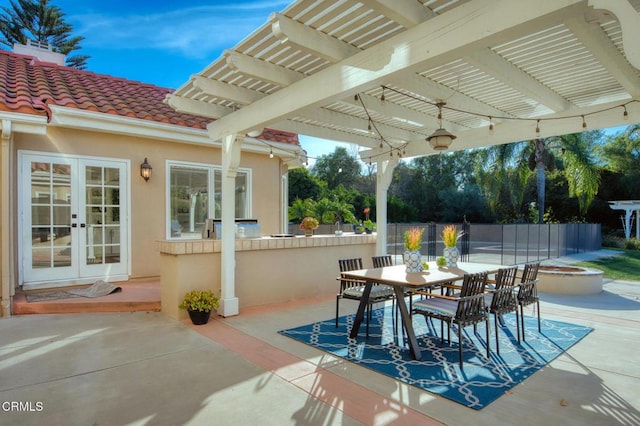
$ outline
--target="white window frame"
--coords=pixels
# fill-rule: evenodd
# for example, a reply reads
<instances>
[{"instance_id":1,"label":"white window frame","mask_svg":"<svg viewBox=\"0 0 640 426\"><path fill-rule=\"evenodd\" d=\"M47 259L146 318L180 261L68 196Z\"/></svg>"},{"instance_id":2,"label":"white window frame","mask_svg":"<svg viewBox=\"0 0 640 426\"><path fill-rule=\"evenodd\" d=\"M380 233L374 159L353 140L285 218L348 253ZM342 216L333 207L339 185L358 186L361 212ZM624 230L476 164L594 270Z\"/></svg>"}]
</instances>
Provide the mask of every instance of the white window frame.
<instances>
[{"instance_id":1,"label":"white window frame","mask_svg":"<svg viewBox=\"0 0 640 426\"><path fill-rule=\"evenodd\" d=\"M165 234L167 240L174 240L197 239L202 238L199 236L187 236L171 237L171 171L172 167L182 167L202 170L206 170L208 174L207 190L209 195L208 200L208 218L219 219L213 216L215 213L215 171L222 172L222 166L204 163L189 162L174 160L167 160L165 166L166 170L165 199L166 200L165 207ZM238 174L242 173L246 175L246 217L236 219L251 219L253 215L252 200L252 169L248 168L238 168Z\"/></svg>"}]
</instances>

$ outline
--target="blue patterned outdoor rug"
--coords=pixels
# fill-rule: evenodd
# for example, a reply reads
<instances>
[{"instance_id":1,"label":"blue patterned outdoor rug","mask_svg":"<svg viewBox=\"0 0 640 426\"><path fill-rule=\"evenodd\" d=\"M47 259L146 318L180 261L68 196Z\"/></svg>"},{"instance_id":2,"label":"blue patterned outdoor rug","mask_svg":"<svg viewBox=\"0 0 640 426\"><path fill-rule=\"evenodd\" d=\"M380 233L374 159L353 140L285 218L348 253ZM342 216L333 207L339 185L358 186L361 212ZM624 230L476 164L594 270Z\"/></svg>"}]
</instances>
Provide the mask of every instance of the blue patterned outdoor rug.
<instances>
[{"instance_id":1,"label":"blue patterned outdoor rug","mask_svg":"<svg viewBox=\"0 0 640 426\"><path fill-rule=\"evenodd\" d=\"M577 325L542 319L542 333L537 332L537 321L535 317L525 317L526 342L517 345L515 315L511 314L504 317L506 327L499 329L500 345L500 355L496 354L493 318L490 323L491 329L490 339L491 359L486 359L485 324L478 325L477 336L471 326L463 328L463 347L464 369L459 369L457 331L452 327L452 345L440 341L440 321L426 321L422 315L413 315L414 326L422 354L422 361L417 361L412 358L399 327L393 327L391 308L373 310L369 338L365 339L366 321L362 323L358 337L354 340L348 337L355 315L348 315L339 319L339 327L335 329L335 318L291 329L279 331L279 333L403 382L442 396L476 410L482 409L553 360L588 334L593 329Z\"/></svg>"}]
</instances>

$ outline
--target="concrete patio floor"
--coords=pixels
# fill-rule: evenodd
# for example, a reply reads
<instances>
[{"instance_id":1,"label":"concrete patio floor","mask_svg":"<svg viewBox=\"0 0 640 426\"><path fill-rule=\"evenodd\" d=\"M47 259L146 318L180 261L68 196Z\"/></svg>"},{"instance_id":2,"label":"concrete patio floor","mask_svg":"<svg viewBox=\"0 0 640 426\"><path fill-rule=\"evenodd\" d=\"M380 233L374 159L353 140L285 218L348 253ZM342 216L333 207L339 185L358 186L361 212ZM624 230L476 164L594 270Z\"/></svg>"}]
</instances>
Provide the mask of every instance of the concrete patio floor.
<instances>
[{"instance_id":1,"label":"concrete patio floor","mask_svg":"<svg viewBox=\"0 0 640 426\"><path fill-rule=\"evenodd\" d=\"M158 312L58 314L17 316L0 320L0 424L6 425L288 425L407 425L422 424L481 425L511 424L526 425L640 425L640 371L637 367L640 325L640 282L605 281L603 293L587 296L542 295L542 317L594 327L594 331L563 355L479 412L378 374L277 334L278 330L333 317L335 298L310 299L244 310L238 317L214 318L205 326L195 326L171 319ZM355 303L341 303L344 314L355 311Z\"/></svg>"}]
</instances>

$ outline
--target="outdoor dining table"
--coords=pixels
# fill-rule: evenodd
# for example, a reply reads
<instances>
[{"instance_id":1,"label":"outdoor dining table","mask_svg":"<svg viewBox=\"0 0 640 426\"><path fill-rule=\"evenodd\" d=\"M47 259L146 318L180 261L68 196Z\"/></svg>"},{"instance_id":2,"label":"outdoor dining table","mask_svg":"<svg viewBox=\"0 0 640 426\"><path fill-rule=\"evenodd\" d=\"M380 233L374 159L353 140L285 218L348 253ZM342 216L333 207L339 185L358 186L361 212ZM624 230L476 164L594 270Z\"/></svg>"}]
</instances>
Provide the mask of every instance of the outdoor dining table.
<instances>
[{"instance_id":1,"label":"outdoor dining table","mask_svg":"<svg viewBox=\"0 0 640 426\"><path fill-rule=\"evenodd\" d=\"M404 297L406 289L413 289L426 288L463 279L465 274L471 274L485 272L492 274L497 272L502 266L494 264L463 262L458 262L456 267L438 267L435 262L429 262L429 269L418 273L407 273L404 265L348 271L342 273L344 277L359 279L366 282L349 338L356 338L365 313L372 286L376 284L385 284L393 287L397 302L400 311L402 323L406 332L411 354L415 360L421 360L420 350L411 321L411 315L407 308L406 302Z\"/></svg>"}]
</instances>

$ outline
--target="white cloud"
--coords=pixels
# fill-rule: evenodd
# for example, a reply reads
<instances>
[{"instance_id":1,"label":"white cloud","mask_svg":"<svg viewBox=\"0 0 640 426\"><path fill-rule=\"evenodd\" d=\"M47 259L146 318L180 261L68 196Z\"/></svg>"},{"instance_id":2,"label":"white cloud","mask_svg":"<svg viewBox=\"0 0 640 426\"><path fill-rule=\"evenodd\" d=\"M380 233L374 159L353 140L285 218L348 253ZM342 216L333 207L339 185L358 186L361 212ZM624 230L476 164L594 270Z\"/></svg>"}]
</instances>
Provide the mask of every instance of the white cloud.
<instances>
[{"instance_id":1,"label":"white cloud","mask_svg":"<svg viewBox=\"0 0 640 426\"><path fill-rule=\"evenodd\" d=\"M120 49L154 49L173 53L187 58L198 59L211 57L213 53L232 46L265 23L272 12L282 10L290 1L256 1L245 3L216 4L212 6L184 7L177 6L175 10L160 13L142 14L129 14L125 11L119 10L116 15L102 12L74 13L67 14L66 18L74 27L74 33L86 37L82 44L86 48L94 47Z\"/></svg>"}]
</instances>

